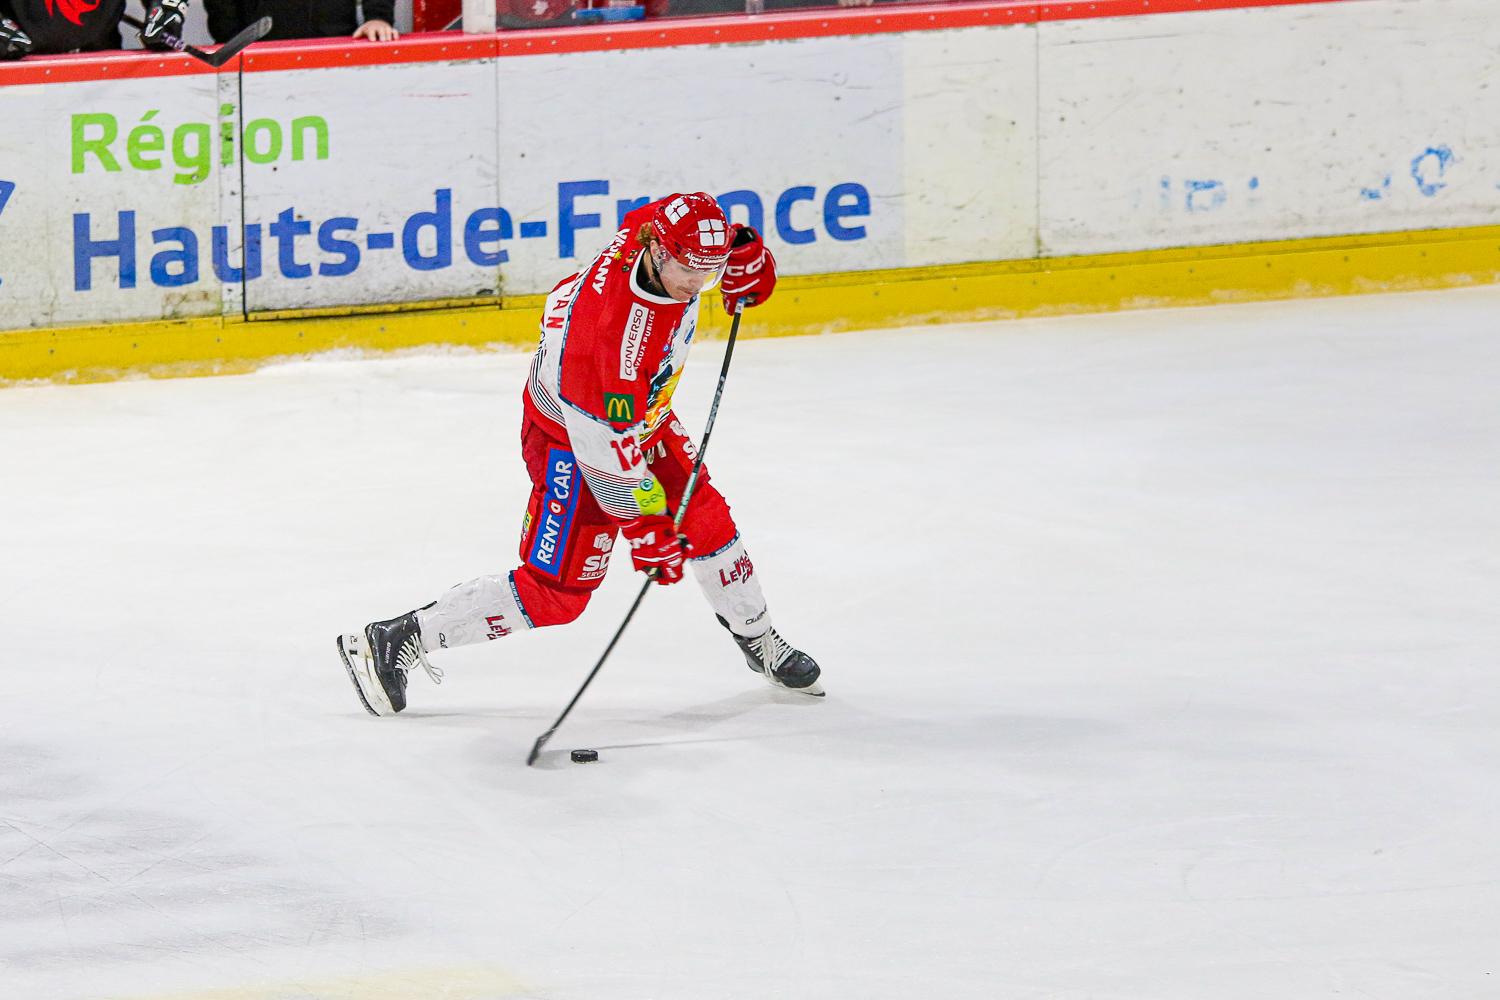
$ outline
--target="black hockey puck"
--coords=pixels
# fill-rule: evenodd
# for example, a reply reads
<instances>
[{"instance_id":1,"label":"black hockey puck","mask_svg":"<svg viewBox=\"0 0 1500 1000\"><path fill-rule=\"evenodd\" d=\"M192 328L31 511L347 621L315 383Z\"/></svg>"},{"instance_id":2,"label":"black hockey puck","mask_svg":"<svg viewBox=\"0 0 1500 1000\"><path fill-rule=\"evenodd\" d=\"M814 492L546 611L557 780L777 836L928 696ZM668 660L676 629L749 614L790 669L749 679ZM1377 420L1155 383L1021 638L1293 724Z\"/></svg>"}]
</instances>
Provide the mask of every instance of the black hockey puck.
<instances>
[{"instance_id":1,"label":"black hockey puck","mask_svg":"<svg viewBox=\"0 0 1500 1000\"><path fill-rule=\"evenodd\" d=\"M599 758L598 750L588 749L576 749L571 752L571 758L573 762L596 762Z\"/></svg>"}]
</instances>

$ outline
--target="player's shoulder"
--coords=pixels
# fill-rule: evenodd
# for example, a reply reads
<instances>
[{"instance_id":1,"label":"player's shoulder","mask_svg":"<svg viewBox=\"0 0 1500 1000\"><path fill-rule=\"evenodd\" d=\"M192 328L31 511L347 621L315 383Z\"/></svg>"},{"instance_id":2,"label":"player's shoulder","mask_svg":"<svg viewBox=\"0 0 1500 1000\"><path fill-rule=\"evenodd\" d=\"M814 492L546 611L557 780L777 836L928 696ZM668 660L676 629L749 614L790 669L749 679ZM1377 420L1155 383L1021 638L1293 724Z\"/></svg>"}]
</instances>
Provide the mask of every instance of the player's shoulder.
<instances>
[{"instance_id":1,"label":"player's shoulder","mask_svg":"<svg viewBox=\"0 0 1500 1000\"><path fill-rule=\"evenodd\" d=\"M658 199L632 209L621 219L620 228L633 234L639 232L641 227L649 224L659 207L675 195L666 198Z\"/></svg>"},{"instance_id":2,"label":"player's shoulder","mask_svg":"<svg viewBox=\"0 0 1500 1000\"><path fill-rule=\"evenodd\" d=\"M579 305L588 311L607 316L624 313L642 308L653 311L680 309L681 305L668 297L651 292L642 281L641 264L645 249L634 230L623 228L583 274L578 296Z\"/></svg>"},{"instance_id":3,"label":"player's shoulder","mask_svg":"<svg viewBox=\"0 0 1500 1000\"><path fill-rule=\"evenodd\" d=\"M628 271L639 251L630 232L622 227L606 246L582 272L579 293L581 300L592 299L596 302L608 298L615 289L625 283L628 278Z\"/></svg>"}]
</instances>

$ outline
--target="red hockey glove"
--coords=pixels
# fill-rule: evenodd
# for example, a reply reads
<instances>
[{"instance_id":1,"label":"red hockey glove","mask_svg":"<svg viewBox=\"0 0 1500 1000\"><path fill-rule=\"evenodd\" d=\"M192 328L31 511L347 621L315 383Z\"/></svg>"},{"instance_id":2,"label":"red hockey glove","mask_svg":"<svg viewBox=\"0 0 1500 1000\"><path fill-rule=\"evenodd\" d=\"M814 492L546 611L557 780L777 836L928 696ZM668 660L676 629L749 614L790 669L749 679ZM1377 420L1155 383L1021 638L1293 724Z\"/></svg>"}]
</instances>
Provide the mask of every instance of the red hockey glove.
<instances>
[{"instance_id":1,"label":"red hockey glove","mask_svg":"<svg viewBox=\"0 0 1500 1000\"><path fill-rule=\"evenodd\" d=\"M645 572L655 571L654 578L658 584L669 585L682 579L684 562L689 548L684 539L675 532L671 516L659 515L648 515L623 523L620 529L631 545L631 556L635 570Z\"/></svg>"},{"instance_id":2,"label":"red hockey glove","mask_svg":"<svg viewBox=\"0 0 1500 1000\"><path fill-rule=\"evenodd\" d=\"M776 268L775 259L757 232L750 227L734 223L732 245L721 287L725 311L733 315L737 303L743 298L746 307L762 304L771 297L776 281Z\"/></svg>"}]
</instances>

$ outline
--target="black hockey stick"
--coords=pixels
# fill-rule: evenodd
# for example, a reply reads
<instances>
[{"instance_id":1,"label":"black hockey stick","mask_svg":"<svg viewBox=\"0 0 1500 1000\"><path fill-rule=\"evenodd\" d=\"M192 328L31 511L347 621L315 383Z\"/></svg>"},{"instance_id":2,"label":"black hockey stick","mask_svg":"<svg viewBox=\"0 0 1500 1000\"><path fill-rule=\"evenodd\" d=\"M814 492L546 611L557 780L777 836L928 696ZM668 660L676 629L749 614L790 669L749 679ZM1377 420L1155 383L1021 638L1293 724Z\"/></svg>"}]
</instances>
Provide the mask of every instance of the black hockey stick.
<instances>
[{"instance_id":1,"label":"black hockey stick","mask_svg":"<svg viewBox=\"0 0 1500 1000\"><path fill-rule=\"evenodd\" d=\"M742 299L736 305L716 391L707 420L699 452L674 519L674 532L680 528L703 466L709 441L725 386L744 304ZM536 761L545 745L559 728L604 664L655 581L654 575L645 582L618 629L601 656L571 700L550 728L537 738L526 761L528 767Z\"/></svg>"},{"instance_id":2,"label":"black hockey stick","mask_svg":"<svg viewBox=\"0 0 1500 1000\"><path fill-rule=\"evenodd\" d=\"M249 45L261 39L270 32L273 22L271 16L264 16L242 30L216 50L209 52L186 43L180 37L164 33L160 37L167 46L176 51L185 53L206 63L211 67L218 68L231 60ZM121 20L143 33L146 23L127 13Z\"/></svg>"}]
</instances>

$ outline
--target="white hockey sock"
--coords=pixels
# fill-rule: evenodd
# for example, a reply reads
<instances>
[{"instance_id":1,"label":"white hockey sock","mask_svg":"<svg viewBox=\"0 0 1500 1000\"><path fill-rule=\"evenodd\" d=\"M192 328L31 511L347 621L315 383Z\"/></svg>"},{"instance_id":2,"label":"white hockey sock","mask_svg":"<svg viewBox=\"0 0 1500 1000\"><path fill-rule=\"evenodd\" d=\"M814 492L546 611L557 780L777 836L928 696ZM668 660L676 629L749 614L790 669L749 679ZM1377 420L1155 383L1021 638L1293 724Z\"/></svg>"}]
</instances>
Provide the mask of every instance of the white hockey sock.
<instances>
[{"instance_id":1,"label":"white hockey sock","mask_svg":"<svg viewBox=\"0 0 1500 1000\"><path fill-rule=\"evenodd\" d=\"M417 611L423 645L426 652L505 637L513 632L533 628L515 591L511 573L500 576L485 576L454 586L432 604Z\"/></svg>"},{"instance_id":2,"label":"white hockey sock","mask_svg":"<svg viewBox=\"0 0 1500 1000\"><path fill-rule=\"evenodd\" d=\"M693 557L690 561L699 584L714 611L727 622L734 633L749 638L762 636L770 626L766 602L757 576L740 537L736 536L727 546L706 556Z\"/></svg>"}]
</instances>

